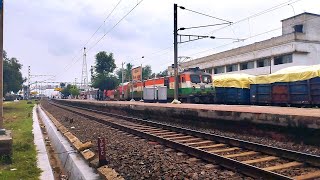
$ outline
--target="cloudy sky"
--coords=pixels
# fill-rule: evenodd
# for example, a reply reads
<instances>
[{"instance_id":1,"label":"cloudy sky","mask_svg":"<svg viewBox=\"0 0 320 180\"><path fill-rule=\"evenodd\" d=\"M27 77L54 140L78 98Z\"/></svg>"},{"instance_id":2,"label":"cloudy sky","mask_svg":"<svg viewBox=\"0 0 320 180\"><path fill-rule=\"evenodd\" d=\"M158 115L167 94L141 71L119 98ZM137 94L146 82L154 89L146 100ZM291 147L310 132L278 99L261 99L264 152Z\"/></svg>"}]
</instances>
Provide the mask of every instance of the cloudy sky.
<instances>
[{"instance_id":1,"label":"cloudy sky","mask_svg":"<svg viewBox=\"0 0 320 180\"><path fill-rule=\"evenodd\" d=\"M225 0L221 1L205 0L144 0L124 19L116 27L115 24L133 8L140 0L112 0L41 0L36 1L24 0L5 0L4 47L10 57L17 57L23 65L23 75L27 77L27 67L31 65L31 75L55 75L54 81L74 82L76 77L80 82L82 63L82 49L84 45L89 50L87 54L88 74L90 66L94 64L94 57L97 52L102 51L113 52L117 66L121 67L121 62L132 63L136 66L150 64L154 72L162 71L173 62L173 2L190 9L233 22L238 22L233 25L219 29L224 26L219 26L188 30L184 34L211 35L220 38L247 39L243 41L220 39L205 39L179 45L179 56L188 56L194 59L211 54L249 44L276 36L281 35L281 20L303 12L308 12L320 14L320 0L279 0L275 1L265 0ZM187 11L178 9L178 27L188 27L221 23L221 21ZM32 81L40 81L48 78L33 78ZM119 4L111 15L107 18L108 14ZM92 37L93 33L101 26L98 32Z\"/></svg>"}]
</instances>

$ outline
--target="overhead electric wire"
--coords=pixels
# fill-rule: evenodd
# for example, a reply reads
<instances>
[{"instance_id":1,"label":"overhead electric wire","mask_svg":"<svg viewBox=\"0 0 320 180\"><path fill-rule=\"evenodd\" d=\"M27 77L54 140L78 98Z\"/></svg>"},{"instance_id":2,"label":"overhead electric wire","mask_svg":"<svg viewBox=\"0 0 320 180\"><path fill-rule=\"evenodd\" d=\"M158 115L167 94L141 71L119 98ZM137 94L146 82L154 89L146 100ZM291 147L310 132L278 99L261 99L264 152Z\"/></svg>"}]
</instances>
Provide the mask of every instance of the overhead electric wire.
<instances>
[{"instance_id":1,"label":"overhead electric wire","mask_svg":"<svg viewBox=\"0 0 320 180\"><path fill-rule=\"evenodd\" d=\"M108 19L118 6L121 2L123 0L119 0L117 4L116 5L112 10L107 16L103 22L92 35L86 42L84 46L84 48L95 35L100 29Z\"/></svg>"},{"instance_id":2,"label":"overhead electric wire","mask_svg":"<svg viewBox=\"0 0 320 180\"><path fill-rule=\"evenodd\" d=\"M210 32L208 33L212 33L220 30L238 23L242 22L242 21L250 19L264 14L270 12L288 5L289 5L293 4L302 0L295 0L297 1L290 0L288 1L287 1L278 5L272 7L263 11L257 13L247 17L239 20L233 23L223 27ZM216 19L222 20L227 22L231 22L226 20L225 20L215 17L202 13L195 11L187 9L186 10L202 15ZM109 30L105 35L96 42L95 45L90 48L90 50L104 38L106 34L108 34L111 31ZM170 49L174 46L171 46L163 50L158 51L161 52L168 49ZM139 4L140 4L142 0L127 14L127 15ZM131 61L133 62L141 59L136 58L138 59ZM255 37L259 35L255 35L251 37ZM121 22L122 20L120 20L117 24ZM227 43L230 44L235 43L233 42L231 43ZM111 30L116 27L114 26ZM272 31L274 30L270 30L270 32ZM165 54L169 53L167 52L168 53L163 53ZM212 50L212 49L213 48L209 49ZM158 52L157 50L156 54ZM260 34L261 35L264 33ZM246 38L249 39L251 38ZM208 51L210 50L205 50ZM266 33L268 33L267 31ZM69 67L68 69L70 69Z\"/></svg>"},{"instance_id":3,"label":"overhead electric wire","mask_svg":"<svg viewBox=\"0 0 320 180\"><path fill-rule=\"evenodd\" d=\"M92 46L85 52L87 53L95 46L109 33L124 19L143 1L144 0L140 0L130 11L126 14L106 33ZM71 62L71 67L70 65L70 64L65 67L63 72L65 72L69 70L74 64L80 60L81 56L79 57L72 63ZM55 78L62 74L62 73L55 75ZM83 49L82 48L80 52L82 52ZM78 56L76 56L72 59L74 59ZM118 6L119 2L118 3L116 6ZM70 67L68 67L69 65ZM46 81L45 79L44 81Z\"/></svg>"},{"instance_id":4,"label":"overhead electric wire","mask_svg":"<svg viewBox=\"0 0 320 180\"><path fill-rule=\"evenodd\" d=\"M179 6L181 9L189 11L197 14L209 17L215 19L227 22L231 24L232 22L227 20L216 17L209 15L196 11L190 9L184 8L186 7Z\"/></svg>"},{"instance_id":5,"label":"overhead electric wire","mask_svg":"<svg viewBox=\"0 0 320 180\"><path fill-rule=\"evenodd\" d=\"M150 57L154 57L153 56L158 54L158 53L172 49L174 46L172 46L174 45L170 46L161 50L145 55L144 54L144 59L148 59L146 60L141 62L140 64L143 64L151 60ZM142 59L140 58L132 58L134 59L130 61L127 63L132 63L136 61ZM164 53L163 53L157 56L161 56L168 53L169 52L171 51L169 51Z\"/></svg>"},{"instance_id":6,"label":"overhead electric wire","mask_svg":"<svg viewBox=\"0 0 320 180\"><path fill-rule=\"evenodd\" d=\"M218 24L204 25L200 26L186 27L188 28L183 27L178 29L179 30L184 30L198 28L208 27L221 25L228 24L230 23L220 23Z\"/></svg>"},{"instance_id":7,"label":"overhead electric wire","mask_svg":"<svg viewBox=\"0 0 320 180\"><path fill-rule=\"evenodd\" d=\"M254 18L267 13L270 12L271 12L278 9L295 3L300 1L302 0L298 0L292 1L294 0L290 0L285 2L272 7L262 11L249 16L234 22L233 23L223 27L219 28L208 33L208 34L212 34L213 33L221 30L227 28L225 27L234 26L236 24L237 24L246 20Z\"/></svg>"},{"instance_id":8,"label":"overhead electric wire","mask_svg":"<svg viewBox=\"0 0 320 180\"><path fill-rule=\"evenodd\" d=\"M112 10L107 16L104 20L104 21L91 36L86 42L83 46L84 47L86 46L95 35L108 19L118 6L121 2L123 0L119 0L118 2ZM82 47L79 52L77 51L76 55L72 58L71 63L68 64L64 67L63 72L67 71L78 61L81 56L79 58L78 55L80 53L82 53L83 49ZM61 74L62 73L55 75L54 79L55 78ZM51 78L52 79L47 79L49 80L53 79Z\"/></svg>"},{"instance_id":9,"label":"overhead electric wire","mask_svg":"<svg viewBox=\"0 0 320 180\"><path fill-rule=\"evenodd\" d=\"M234 35L236 36L234 30L233 31L232 26L245 20L248 20L252 18L257 17L266 13L271 12L278 9L286 6L289 5L290 5L302 0L298 0L292 1L294 0L290 0L272 7L262 11L249 16L241 19L231 24L220 28L209 32L207 33L208 35L218 31L225 28L230 27ZM212 48L208 50L204 50L206 51L204 52L212 50ZM270 32L276 30L269 30ZM236 38L240 40L242 38L238 38L238 37ZM257 35L252 36L255 37L259 35ZM249 39L251 38L247 38L245 40ZM264 34L267 33L269 32L265 32ZM230 43L232 44L235 42Z\"/></svg>"},{"instance_id":10,"label":"overhead electric wire","mask_svg":"<svg viewBox=\"0 0 320 180\"><path fill-rule=\"evenodd\" d=\"M230 27L234 35L236 36L234 31L231 26L233 26L233 25L249 19L254 18L267 13L278 9L295 3L300 1L302 0L298 0L292 1L294 0L290 0L272 7L262 11L249 16L232 23L213 31L212 31L207 34L210 34L224 28ZM223 47L236 43L240 41L244 41L250 39L264 34L269 33L276 30L281 29L281 28L282 27L270 30L269 30L265 32L254 35L244 39L239 38L235 38L235 40L239 40L237 42L233 42L224 44L220 46L196 53L190 54L193 55L198 54L213 50L219 48ZM202 13L196 11L190 10L190 11L199 14L216 19L223 20L223 19L218 18ZM144 61L144 63L149 61L151 60L146 60L148 61ZM229 22L231 21L224 20L224 21ZM170 52L167 52L163 54L167 54ZM183 44L179 46L181 47L182 45L186 45L184 44ZM185 10L189 10L185 8ZM220 38L218 39L222 39L224 38ZM163 55L162 53L160 56ZM229 38L232 39L234 38ZM138 58L137 60L139 60Z\"/></svg>"},{"instance_id":11,"label":"overhead electric wire","mask_svg":"<svg viewBox=\"0 0 320 180\"><path fill-rule=\"evenodd\" d=\"M297 1L290 0L272 7L257 13L242 19L237 21L233 23L218 29L210 32L207 34L212 33L225 28L233 25L248 19L256 17L261 15L275 10L280 8L297 2L302 0L295 0ZM212 18L216 19L230 23L231 21L226 20L209 15L202 13L190 9L186 9L185 7L185 10L202 15ZM122 19L113 27L98 40L87 52L90 50L104 38L116 25L122 21L125 17ZM137 6L141 3L142 0L141 1L137 3L135 7L130 11L129 12L126 16ZM135 60L133 61L139 60L138 58ZM172 46L169 47L172 48ZM77 59L76 63L78 61ZM235 35L234 31L233 32ZM70 69L69 67L68 69Z\"/></svg>"},{"instance_id":12,"label":"overhead electric wire","mask_svg":"<svg viewBox=\"0 0 320 180\"><path fill-rule=\"evenodd\" d=\"M297 2L302 0L295 0L297 1L290 0L272 7L262 11L249 16L232 23L213 31L211 31L208 33L206 34L210 34L217 31L225 28L230 27L234 35L237 37L236 40L241 40L243 39L238 38L235 33L231 26L235 24L239 23L245 20L248 20L252 18L257 17L264 14L275 10L280 8ZM209 15L185 8L180 6L180 8L185 10L189 11L202 15L216 19L228 22L229 23L231 22L229 21ZM200 53L209 51L217 48L210 48L209 50L201 51ZM236 42L231 42L233 43L229 43L222 45L225 46L235 43ZM249 38L247 38L243 40L251 39ZM255 37L259 35L256 35L252 37ZM272 31L271 29L270 33ZM168 53L163 53L166 54ZM185 29L187 29L186 27ZM220 39L222 39L221 37ZM183 45L185 45L184 43ZM198 54L197 52L196 54Z\"/></svg>"},{"instance_id":13,"label":"overhead electric wire","mask_svg":"<svg viewBox=\"0 0 320 180\"><path fill-rule=\"evenodd\" d=\"M251 36L251 34L249 37L241 39L244 41L249 40L247 39L252 39L252 38L260 36L274 31L279 30L283 27L277 27L279 28L275 28L270 30L265 31L261 33L256 34ZM197 54L199 54L213 50L218 48L219 47L219 48L225 46L235 43L238 43L236 42L231 42L233 43L228 43L221 46L220 46L212 48L202 51L188 55L189 56L193 56ZM299 23L309 21L318 17L312 17L314 18L310 18L306 20L306 19L301 20L303 21L297 22L295 23ZM315 25L311 25L312 27L316 27L319 28L320 26Z\"/></svg>"},{"instance_id":14,"label":"overhead electric wire","mask_svg":"<svg viewBox=\"0 0 320 180\"><path fill-rule=\"evenodd\" d=\"M126 14L112 27L97 41L94 45L89 48L88 48L87 52L88 52L94 47L108 34L116 27L117 27L117 25L131 13L143 0L140 0L130 11Z\"/></svg>"}]
</instances>

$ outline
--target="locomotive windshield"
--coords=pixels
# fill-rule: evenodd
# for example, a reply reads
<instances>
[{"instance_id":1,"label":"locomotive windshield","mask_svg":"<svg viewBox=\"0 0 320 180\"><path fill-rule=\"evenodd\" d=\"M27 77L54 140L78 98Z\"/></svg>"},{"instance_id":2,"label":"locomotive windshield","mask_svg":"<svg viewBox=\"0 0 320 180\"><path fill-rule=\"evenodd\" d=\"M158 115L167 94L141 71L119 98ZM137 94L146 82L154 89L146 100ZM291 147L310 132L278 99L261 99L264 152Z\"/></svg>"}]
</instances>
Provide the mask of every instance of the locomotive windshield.
<instances>
[{"instance_id":1,"label":"locomotive windshield","mask_svg":"<svg viewBox=\"0 0 320 180\"><path fill-rule=\"evenodd\" d=\"M200 77L199 75L190 75L191 82L194 83L200 83L201 82Z\"/></svg>"},{"instance_id":2,"label":"locomotive windshield","mask_svg":"<svg viewBox=\"0 0 320 180\"><path fill-rule=\"evenodd\" d=\"M202 75L202 82L205 83L212 83L212 80L210 75Z\"/></svg>"}]
</instances>

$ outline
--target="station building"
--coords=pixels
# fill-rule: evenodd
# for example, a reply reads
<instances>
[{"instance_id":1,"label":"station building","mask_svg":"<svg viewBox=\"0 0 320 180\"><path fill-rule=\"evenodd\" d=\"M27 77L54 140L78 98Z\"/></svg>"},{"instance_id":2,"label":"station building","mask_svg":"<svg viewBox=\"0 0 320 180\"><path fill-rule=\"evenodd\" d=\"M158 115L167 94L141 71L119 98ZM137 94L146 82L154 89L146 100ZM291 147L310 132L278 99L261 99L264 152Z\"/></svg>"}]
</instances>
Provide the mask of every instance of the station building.
<instances>
[{"instance_id":1,"label":"station building","mask_svg":"<svg viewBox=\"0 0 320 180\"><path fill-rule=\"evenodd\" d=\"M266 40L226 51L185 62L180 64L180 67L185 69L187 68L198 67L209 73L216 75L231 73L244 73L254 75L270 74L284 68L292 66L311 65L320 64L320 15L305 12L301 14L282 20L282 34L283 35Z\"/></svg>"}]
</instances>

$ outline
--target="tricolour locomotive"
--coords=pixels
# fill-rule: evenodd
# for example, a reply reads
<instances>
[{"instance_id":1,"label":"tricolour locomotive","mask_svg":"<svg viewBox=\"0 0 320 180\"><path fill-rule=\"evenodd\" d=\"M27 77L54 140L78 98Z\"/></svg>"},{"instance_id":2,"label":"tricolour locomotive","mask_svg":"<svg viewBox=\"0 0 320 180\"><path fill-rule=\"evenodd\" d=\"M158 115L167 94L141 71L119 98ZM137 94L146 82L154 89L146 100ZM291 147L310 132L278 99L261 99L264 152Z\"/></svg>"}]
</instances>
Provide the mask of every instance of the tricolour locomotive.
<instances>
[{"instance_id":1,"label":"tricolour locomotive","mask_svg":"<svg viewBox=\"0 0 320 180\"><path fill-rule=\"evenodd\" d=\"M203 72L198 68L190 68L180 73L178 77L179 81L179 90L178 88L179 95L178 99L183 102L196 103L214 103L215 90L212 83L212 75L208 73ZM107 98L113 100L129 100L132 98L138 100L142 98L143 91L144 87L156 87L163 86L167 87L167 97L168 101L173 100L174 96L174 90L175 80L174 76L166 76L168 77L163 77L151 79L135 82L128 82L121 85L116 89L107 91L106 94Z\"/></svg>"}]
</instances>

